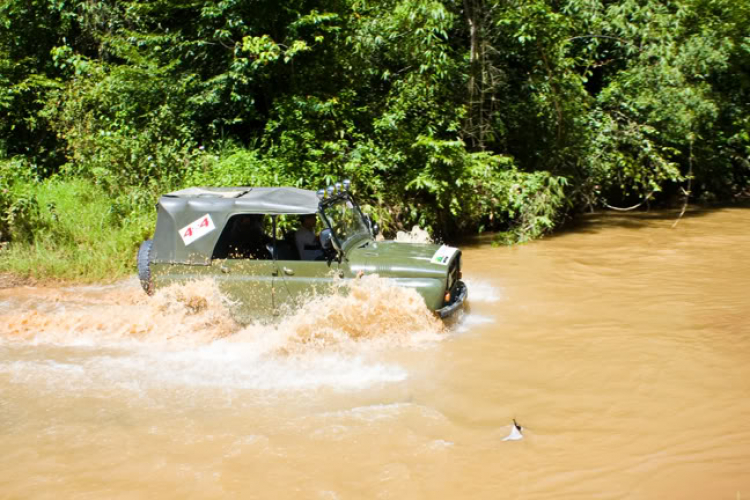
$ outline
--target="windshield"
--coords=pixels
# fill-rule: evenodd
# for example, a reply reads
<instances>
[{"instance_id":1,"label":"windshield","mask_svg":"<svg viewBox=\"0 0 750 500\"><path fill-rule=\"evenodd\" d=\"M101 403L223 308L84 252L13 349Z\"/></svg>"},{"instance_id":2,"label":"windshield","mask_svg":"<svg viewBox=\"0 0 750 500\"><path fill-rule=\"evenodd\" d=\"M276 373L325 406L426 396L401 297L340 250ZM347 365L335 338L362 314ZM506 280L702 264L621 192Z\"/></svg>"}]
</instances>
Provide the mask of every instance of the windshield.
<instances>
[{"instance_id":1,"label":"windshield","mask_svg":"<svg viewBox=\"0 0 750 500\"><path fill-rule=\"evenodd\" d=\"M336 236L341 244L344 245L346 241L356 236L368 236L370 232L368 227L364 221L360 212L349 200L343 199L325 208L324 212Z\"/></svg>"}]
</instances>

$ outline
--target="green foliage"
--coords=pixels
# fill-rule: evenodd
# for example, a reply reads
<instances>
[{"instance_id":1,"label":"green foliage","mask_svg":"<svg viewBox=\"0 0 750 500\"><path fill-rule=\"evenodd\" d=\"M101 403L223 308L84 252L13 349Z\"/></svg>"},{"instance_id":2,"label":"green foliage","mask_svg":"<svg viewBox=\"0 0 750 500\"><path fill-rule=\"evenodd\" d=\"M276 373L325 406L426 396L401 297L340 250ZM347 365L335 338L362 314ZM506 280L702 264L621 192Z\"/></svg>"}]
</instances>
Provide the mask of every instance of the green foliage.
<instances>
[{"instance_id":1,"label":"green foliage","mask_svg":"<svg viewBox=\"0 0 750 500\"><path fill-rule=\"evenodd\" d=\"M136 193L114 198L90 182L79 179L65 181L55 178L43 182L29 181L15 186L17 195L10 209L5 211L5 220L9 219L13 240L0 254L0 270L40 279L53 278L83 281L114 280L131 273L138 245L152 233L154 221L151 205L153 200L146 196L139 197Z\"/></svg>"},{"instance_id":2,"label":"green foliage","mask_svg":"<svg viewBox=\"0 0 750 500\"><path fill-rule=\"evenodd\" d=\"M565 189L568 183L566 177L555 177L546 172L538 172L531 174L526 174L510 171L504 180L509 189L504 192L505 196L501 201L501 206L506 213L510 214L514 223L510 229L499 233L495 240L495 244L504 244L523 243L540 237L550 232L561 222L561 218L570 203L566 196Z\"/></svg>"},{"instance_id":3,"label":"green foliage","mask_svg":"<svg viewBox=\"0 0 750 500\"><path fill-rule=\"evenodd\" d=\"M13 240L25 242L29 242L33 240L34 231L42 225L40 218L39 204L35 192L27 186L30 179L28 172L28 167L21 161L17 159L8 161L0 162L0 242Z\"/></svg>"},{"instance_id":4,"label":"green foliage","mask_svg":"<svg viewBox=\"0 0 750 500\"><path fill-rule=\"evenodd\" d=\"M54 196L64 197L82 177L98 196L108 196L106 224L127 235L143 232L143 211L164 191L191 185L290 185L314 189L341 178L352 178L365 210L390 234L418 223L442 239L480 230L502 231L504 241L524 241L547 234L575 211L605 203L618 204L652 193L654 202L668 201L689 188L692 198L726 201L747 192L750 181L750 6L731 0L560 0L326 0L138 1L5 0L0 7L0 158L17 158L3 163L0 181L0 231L18 253L23 245L67 245L48 205Z\"/></svg>"},{"instance_id":5,"label":"green foliage","mask_svg":"<svg viewBox=\"0 0 750 500\"><path fill-rule=\"evenodd\" d=\"M169 68L108 65L72 54L68 50L54 50L57 65L75 75L64 88L51 93L51 97L42 113L58 136L66 145L68 162L65 167L67 173L90 176L112 193L118 192L122 186L168 186L174 184L180 171L190 164L199 151L193 137L195 130L185 110L188 106L189 81L173 81Z\"/></svg>"},{"instance_id":6,"label":"green foliage","mask_svg":"<svg viewBox=\"0 0 750 500\"><path fill-rule=\"evenodd\" d=\"M186 174L183 185L190 186L286 186L293 184L293 179L284 175L284 170L280 168L277 162L260 158L257 151L233 147L228 147L220 156L206 155L201 156L199 160L192 163Z\"/></svg>"}]
</instances>

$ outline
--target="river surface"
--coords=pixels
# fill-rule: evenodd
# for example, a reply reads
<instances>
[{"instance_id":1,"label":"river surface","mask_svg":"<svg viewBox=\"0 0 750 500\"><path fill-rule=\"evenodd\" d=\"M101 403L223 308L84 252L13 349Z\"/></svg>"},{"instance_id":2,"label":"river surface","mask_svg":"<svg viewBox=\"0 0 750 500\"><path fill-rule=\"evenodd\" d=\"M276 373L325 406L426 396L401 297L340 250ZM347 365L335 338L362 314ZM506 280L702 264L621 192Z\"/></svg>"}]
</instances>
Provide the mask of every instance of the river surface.
<instances>
[{"instance_id":1,"label":"river surface","mask_svg":"<svg viewBox=\"0 0 750 500\"><path fill-rule=\"evenodd\" d=\"M224 301L210 283L196 283L146 299L135 280L108 286L47 288L22 287L0 290L0 498L186 498L421 499L448 498L749 499L750 487L750 208L689 211L674 230L672 212L588 215L568 231L544 240L511 248L493 248L483 238L464 246L464 274L469 286L470 310L456 323L443 328L409 294L372 279L344 298L321 299L275 327L238 328L226 314ZM506 441L514 417L523 428L523 440Z\"/></svg>"}]
</instances>

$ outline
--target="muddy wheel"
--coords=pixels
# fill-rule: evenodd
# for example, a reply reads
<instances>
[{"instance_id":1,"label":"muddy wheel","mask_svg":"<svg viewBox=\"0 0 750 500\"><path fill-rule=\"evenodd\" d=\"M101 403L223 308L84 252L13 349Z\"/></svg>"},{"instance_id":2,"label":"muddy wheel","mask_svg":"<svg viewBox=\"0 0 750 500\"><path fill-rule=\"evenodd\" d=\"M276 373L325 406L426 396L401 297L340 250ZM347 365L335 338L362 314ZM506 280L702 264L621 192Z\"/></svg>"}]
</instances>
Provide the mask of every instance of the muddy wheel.
<instances>
[{"instance_id":1,"label":"muddy wheel","mask_svg":"<svg viewBox=\"0 0 750 500\"><path fill-rule=\"evenodd\" d=\"M154 285L153 278L151 274L150 259L151 250L153 242L152 240L146 240L141 245L139 249L137 258L138 274L141 284L145 292L149 295L153 295L154 291Z\"/></svg>"}]
</instances>

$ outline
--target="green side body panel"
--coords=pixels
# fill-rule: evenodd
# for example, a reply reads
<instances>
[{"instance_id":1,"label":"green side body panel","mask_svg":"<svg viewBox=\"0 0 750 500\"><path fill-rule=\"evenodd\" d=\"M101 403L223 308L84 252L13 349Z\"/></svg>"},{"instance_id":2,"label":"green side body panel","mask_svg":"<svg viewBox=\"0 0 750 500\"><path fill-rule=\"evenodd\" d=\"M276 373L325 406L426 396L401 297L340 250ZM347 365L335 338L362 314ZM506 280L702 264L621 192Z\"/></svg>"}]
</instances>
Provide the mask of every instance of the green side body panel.
<instances>
[{"instance_id":1,"label":"green side body panel","mask_svg":"<svg viewBox=\"0 0 750 500\"><path fill-rule=\"evenodd\" d=\"M391 241L377 242L373 241L364 246L357 247L348 251L346 260L342 261L342 268L345 277L350 278L356 277L360 273L364 275L374 274L391 279L400 286L413 288L422 295L428 308L432 310L436 310L444 305L444 296L447 288L449 266L430 263L431 258L440 247L437 245L425 244L398 243ZM453 258L460 258L460 251Z\"/></svg>"}]
</instances>

